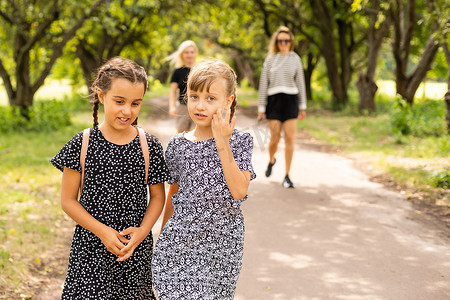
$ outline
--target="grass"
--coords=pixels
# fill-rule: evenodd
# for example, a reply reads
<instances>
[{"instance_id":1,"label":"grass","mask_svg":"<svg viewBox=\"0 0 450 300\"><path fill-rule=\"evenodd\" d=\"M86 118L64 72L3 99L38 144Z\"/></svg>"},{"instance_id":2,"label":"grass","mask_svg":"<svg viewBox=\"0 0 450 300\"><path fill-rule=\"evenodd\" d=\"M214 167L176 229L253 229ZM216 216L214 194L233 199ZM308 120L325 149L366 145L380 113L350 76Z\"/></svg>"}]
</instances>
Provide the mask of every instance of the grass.
<instances>
[{"instance_id":1,"label":"grass","mask_svg":"<svg viewBox=\"0 0 450 300\"><path fill-rule=\"evenodd\" d=\"M2 134L0 152L1 158L0 163L1 184L0 191L0 264L2 271L0 277L0 290L5 291L13 289L20 292L24 289L23 285L32 268L38 268L40 264L49 258L47 253L55 246L54 240L58 235L58 228L65 217L60 207L59 200L59 191L61 175L48 161L72 135L79 131L79 125L64 128L53 133L40 133Z\"/></svg>"},{"instance_id":2,"label":"grass","mask_svg":"<svg viewBox=\"0 0 450 300\"><path fill-rule=\"evenodd\" d=\"M399 137L393 134L390 125L390 116L386 111L376 115L361 116L317 109L312 105L305 120L298 123L298 129L306 132L314 138L339 149L344 154L366 162L374 167L377 171L382 173L406 188L421 192L435 192L440 189L433 187L435 172L448 169L450 165L450 135L417 137L412 135ZM429 199L433 202L450 206L450 200L447 193L443 193L444 199Z\"/></svg>"}]
</instances>

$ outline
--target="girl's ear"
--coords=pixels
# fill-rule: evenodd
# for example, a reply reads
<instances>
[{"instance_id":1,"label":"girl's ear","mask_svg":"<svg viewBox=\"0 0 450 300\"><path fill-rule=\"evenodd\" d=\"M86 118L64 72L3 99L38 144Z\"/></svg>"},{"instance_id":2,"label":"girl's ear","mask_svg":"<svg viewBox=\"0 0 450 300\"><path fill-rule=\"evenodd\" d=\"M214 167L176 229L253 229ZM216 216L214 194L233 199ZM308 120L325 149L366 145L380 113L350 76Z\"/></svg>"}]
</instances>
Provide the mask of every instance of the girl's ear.
<instances>
[{"instance_id":1,"label":"girl's ear","mask_svg":"<svg viewBox=\"0 0 450 300\"><path fill-rule=\"evenodd\" d=\"M97 93L99 100L101 103L102 105L104 101L103 99L104 97L103 90L99 88L97 88Z\"/></svg>"},{"instance_id":2,"label":"girl's ear","mask_svg":"<svg viewBox=\"0 0 450 300\"><path fill-rule=\"evenodd\" d=\"M227 98L225 107L227 110L230 109L231 106L234 100L234 95L232 95Z\"/></svg>"}]
</instances>

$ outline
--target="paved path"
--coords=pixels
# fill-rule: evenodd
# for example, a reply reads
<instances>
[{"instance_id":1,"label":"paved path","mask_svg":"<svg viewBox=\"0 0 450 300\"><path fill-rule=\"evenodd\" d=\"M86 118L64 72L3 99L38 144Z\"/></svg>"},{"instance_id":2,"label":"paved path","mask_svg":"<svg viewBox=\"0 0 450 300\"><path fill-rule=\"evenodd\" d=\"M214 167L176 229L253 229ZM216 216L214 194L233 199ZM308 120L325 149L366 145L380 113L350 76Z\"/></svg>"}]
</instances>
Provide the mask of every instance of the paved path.
<instances>
[{"instance_id":1,"label":"paved path","mask_svg":"<svg viewBox=\"0 0 450 300\"><path fill-rule=\"evenodd\" d=\"M268 160L267 148L268 138L267 126L238 113L237 118L237 128L249 131L253 135L255 144L253 162L258 177L250 184L249 199L242 204L246 225L244 261L235 300L255 299L450 299L450 239L443 239L440 232L415 221L416 214L410 203L403 200L401 195L386 189L381 185L370 181L367 175L356 169L352 160L338 155L306 150L297 143L291 173L291 177L298 188L287 190L280 185L284 175L284 149L283 140L277 153L278 161L270 178L265 178L264 173ZM167 133L175 133L173 121L168 118L149 125L148 130L159 136L165 146L167 142ZM164 113L163 102L158 102L157 106Z\"/></svg>"},{"instance_id":2,"label":"paved path","mask_svg":"<svg viewBox=\"0 0 450 300\"><path fill-rule=\"evenodd\" d=\"M263 176L267 162L267 127L238 113L237 118L238 129L248 130L254 137L255 144L253 162L258 177L250 185L249 198L242 206L246 224L244 262L236 294L235 300L254 299L421 299L450 299L450 239L442 238L439 232L416 221L416 215L409 202L404 201L399 194L386 190L383 186L369 181L368 176L354 168L352 160L337 155L305 150L298 142L296 146L291 177L298 188L289 190L282 188L281 183L284 176L284 149L281 143L277 157L278 161L270 178ZM169 138L175 133L173 120L161 116L160 120L146 122L142 127L159 137L165 147ZM164 101L152 103L165 114ZM158 230L154 230L155 235L159 234Z\"/></svg>"}]
</instances>

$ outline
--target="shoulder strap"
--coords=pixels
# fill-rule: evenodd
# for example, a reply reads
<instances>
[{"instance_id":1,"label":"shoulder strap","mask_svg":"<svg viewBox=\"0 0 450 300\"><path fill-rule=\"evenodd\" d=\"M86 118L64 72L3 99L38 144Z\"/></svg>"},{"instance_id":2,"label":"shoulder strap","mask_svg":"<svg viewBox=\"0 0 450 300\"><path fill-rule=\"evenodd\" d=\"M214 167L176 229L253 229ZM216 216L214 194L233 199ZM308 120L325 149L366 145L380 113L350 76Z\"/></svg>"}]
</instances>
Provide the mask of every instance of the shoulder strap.
<instances>
[{"instance_id":1,"label":"shoulder strap","mask_svg":"<svg viewBox=\"0 0 450 300\"><path fill-rule=\"evenodd\" d=\"M136 127L138 131L140 143L144 158L145 164L145 179L147 185L147 181L149 170L149 150L147 140L145 133L145 131L140 127Z\"/></svg>"},{"instance_id":2,"label":"shoulder strap","mask_svg":"<svg viewBox=\"0 0 450 300\"><path fill-rule=\"evenodd\" d=\"M81 191L83 187L84 182L85 168L85 160L87 152L88 144L89 144L90 128L87 128L83 130L82 144L80 156L81 176L80 190L80 194L81 196Z\"/></svg>"}]
</instances>

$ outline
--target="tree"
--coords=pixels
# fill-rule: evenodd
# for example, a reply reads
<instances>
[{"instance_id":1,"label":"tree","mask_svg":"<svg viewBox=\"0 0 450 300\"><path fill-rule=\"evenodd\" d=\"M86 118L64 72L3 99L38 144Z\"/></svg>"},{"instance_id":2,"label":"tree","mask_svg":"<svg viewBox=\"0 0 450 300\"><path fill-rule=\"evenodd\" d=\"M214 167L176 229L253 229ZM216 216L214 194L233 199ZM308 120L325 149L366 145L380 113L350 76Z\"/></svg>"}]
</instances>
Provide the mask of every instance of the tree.
<instances>
[{"instance_id":1,"label":"tree","mask_svg":"<svg viewBox=\"0 0 450 300\"><path fill-rule=\"evenodd\" d=\"M1 36L1 42L8 45L8 49L3 48L0 60L0 73L8 95L10 105L20 107L23 114L27 116L28 107L32 106L35 93L43 84L45 79L49 74L57 58L61 56L65 45L75 34L83 24L87 18L93 15L96 11L106 0L68 2L55 0L51 1L23 1L20 5L15 1L0 1L0 25L5 34Z\"/></svg>"},{"instance_id":2,"label":"tree","mask_svg":"<svg viewBox=\"0 0 450 300\"><path fill-rule=\"evenodd\" d=\"M260 12L256 10L252 1L235 0L225 1L218 5L216 1L196 1L192 0L186 9L187 19L187 23L193 23L195 28L201 23L202 31L196 30L198 37L207 41L207 51L216 50L223 50L221 54L225 54L229 58L229 62L234 68L237 74L239 81L246 77L250 85L255 88L258 88L260 70L262 66L262 62L267 52L267 41L262 26Z\"/></svg>"},{"instance_id":3,"label":"tree","mask_svg":"<svg viewBox=\"0 0 450 300\"><path fill-rule=\"evenodd\" d=\"M382 5L379 0L371 0L371 7L365 6L359 6L361 7L352 6L354 10L356 9L360 9L367 14L369 19L367 39L367 57L365 71L360 71L356 85L358 90L360 99L359 110L375 111L375 95L378 88L374 78L377 65L378 57L382 43L388 32L391 24L391 16L388 12L389 4L385 5Z\"/></svg>"},{"instance_id":4,"label":"tree","mask_svg":"<svg viewBox=\"0 0 450 300\"><path fill-rule=\"evenodd\" d=\"M394 36L392 48L396 67L395 72L397 93L407 100L411 106L414 100L414 96L420 84L425 77L439 48L439 44L435 35L438 29L433 13L436 12L435 1L431 0L428 3L428 7L421 8L420 11L426 13L427 9L429 13L420 20L421 28L416 28L416 24L419 22L417 14L418 10L418 4L416 0L394 0L391 6L390 12L392 17L394 29ZM412 71L408 73L408 67L415 30L419 30L424 31L423 36L428 36L419 59ZM431 19L428 23L426 19ZM422 49L422 47L417 48Z\"/></svg>"},{"instance_id":5,"label":"tree","mask_svg":"<svg viewBox=\"0 0 450 300\"><path fill-rule=\"evenodd\" d=\"M352 55L354 54L365 39L365 31L359 28L358 22L353 22L353 15L350 8L351 4L344 1L309 0L312 16L311 23L319 32L320 39L305 33L309 40L318 46L326 64L328 76L333 96L333 107L340 108L344 106L348 103L348 90L351 78L354 68L352 64Z\"/></svg>"},{"instance_id":6,"label":"tree","mask_svg":"<svg viewBox=\"0 0 450 300\"><path fill-rule=\"evenodd\" d=\"M162 4L158 1L135 1L131 2L122 0L116 0L110 3L105 8L104 12L100 15L87 21L83 29L78 32L76 43L76 56L79 58L87 87L90 87L92 78L91 76L95 74L95 70L105 61L115 56L123 55L127 51L127 57L135 60L142 64L149 67L152 56L157 56L161 62L163 57L157 55L161 48L161 40L165 34L165 28L169 26L167 15L173 6L166 1ZM166 15L165 19L160 16Z\"/></svg>"}]
</instances>

